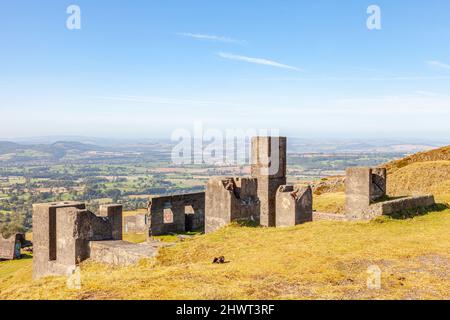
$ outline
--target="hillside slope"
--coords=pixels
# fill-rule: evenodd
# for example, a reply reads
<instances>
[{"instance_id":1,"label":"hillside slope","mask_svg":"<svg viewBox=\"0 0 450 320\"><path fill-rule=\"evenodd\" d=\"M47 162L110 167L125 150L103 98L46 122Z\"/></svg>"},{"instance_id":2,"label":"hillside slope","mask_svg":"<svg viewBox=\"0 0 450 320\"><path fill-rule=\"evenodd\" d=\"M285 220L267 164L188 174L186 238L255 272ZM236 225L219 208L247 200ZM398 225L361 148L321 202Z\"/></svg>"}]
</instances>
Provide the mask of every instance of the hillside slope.
<instances>
[{"instance_id":1,"label":"hillside slope","mask_svg":"<svg viewBox=\"0 0 450 320\"><path fill-rule=\"evenodd\" d=\"M164 249L156 260L143 261L139 265L125 268L116 268L92 262L82 263L81 290L69 290L66 286L66 279L61 277L31 281L31 259L0 263L0 295L2 299L450 299L450 209L406 220L383 219L369 223L341 222L313 222L290 228L256 228L233 225L211 234L199 236L170 248ZM375 265L382 271L382 286L380 290L367 289L368 268ZM220 265L212 264L212 258L224 255L228 263Z\"/></svg>"},{"instance_id":2,"label":"hillside slope","mask_svg":"<svg viewBox=\"0 0 450 320\"><path fill-rule=\"evenodd\" d=\"M430 193L437 194L450 194L450 146L429 151L418 153L402 159L393 161L379 166L387 168L388 174L388 195L394 196ZM344 182L346 177L339 176L337 177L331 177L323 179L314 185L314 194L317 196L328 193L332 193L345 192Z\"/></svg>"},{"instance_id":3,"label":"hillside slope","mask_svg":"<svg viewBox=\"0 0 450 320\"><path fill-rule=\"evenodd\" d=\"M450 161L438 161L416 162L400 168L391 173L388 178L388 194L392 196L410 195L415 193L420 194L432 193L433 194L450 194Z\"/></svg>"},{"instance_id":4,"label":"hillside slope","mask_svg":"<svg viewBox=\"0 0 450 320\"><path fill-rule=\"evenodd\" d=\"M429 151L417 153L402 159L392 161L382 166L387 168L388 174L392 174L404 167L414 163L422 162L439 161L444 160L450 161L450 146L446 146L438 149L434 149Z\"/></svg>"}]
</instances>

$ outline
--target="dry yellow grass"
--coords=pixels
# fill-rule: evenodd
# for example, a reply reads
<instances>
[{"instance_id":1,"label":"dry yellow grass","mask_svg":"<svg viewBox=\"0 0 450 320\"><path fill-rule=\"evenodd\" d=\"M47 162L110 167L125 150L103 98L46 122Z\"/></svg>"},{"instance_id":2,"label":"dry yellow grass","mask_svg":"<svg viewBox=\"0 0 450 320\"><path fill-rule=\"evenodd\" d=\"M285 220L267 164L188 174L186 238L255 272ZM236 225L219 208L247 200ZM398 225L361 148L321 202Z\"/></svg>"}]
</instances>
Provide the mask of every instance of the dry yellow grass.
<instances>
[{"instance_id":1,"label":"dry yellow grass","mask_svg":"<svg viewBox=\"0 0 450 320\"><path fill-rule=\"evenodd\" d=\"M443 161L416 162L408 165L397 170L388 176L388 194L394 196L409 195L417 193L421 193L450 194L450 161Z\"/></svg>"},{"instance_id":2,"label":"dry yellow grass","mask_svg":"<svg viewBox=\"0 0 450 320\"><path fill-rule=\"evenodd\" d=\"M291 228L279 229L252 228L233 225L212 234L200 236L171 248L164 249L156 260L144 261L135 267L115 268L91 262L82 263L82 289L73 291L66 288L65 278L48 278L35 282L31 282L31 260L8 262L0 264L0 294L3 299L319 299L450 299L450 209L407 220L382 219L368 223L334 222L314 222ZM374 264L380 266L382 273L382 290L369 290L366 285L367 268ZM229 262L223 265L212 265L212 259L223 254Z\"/></svg>"},{"instance_id":3,"label":"dry yellow grass","mask_svg":"<svg viewBox=\"0 0 450 320\"><path fill-rule=\"evenodd\" d=\"M441 148L414 154L405 158L387 163L387 164L383 166L387 168L389 175L404 167L418 162L442 161L446 161L450 160L450 146L445 147Z\"/></svg>"},{"instance_id":4,"label":"dry yellow grass","mask_svg":"<svg viewBox=\"0 0 450 320\"><path fill-rule=\"evenodd\" d=\"M335 193L326 193L319 195L313 195L314 199L313 200L313 210L320 212L337 213L341 214L344 213L345 207L344 209L345 203L345 192L337 192Z\"/></svg>"}]
</instances>

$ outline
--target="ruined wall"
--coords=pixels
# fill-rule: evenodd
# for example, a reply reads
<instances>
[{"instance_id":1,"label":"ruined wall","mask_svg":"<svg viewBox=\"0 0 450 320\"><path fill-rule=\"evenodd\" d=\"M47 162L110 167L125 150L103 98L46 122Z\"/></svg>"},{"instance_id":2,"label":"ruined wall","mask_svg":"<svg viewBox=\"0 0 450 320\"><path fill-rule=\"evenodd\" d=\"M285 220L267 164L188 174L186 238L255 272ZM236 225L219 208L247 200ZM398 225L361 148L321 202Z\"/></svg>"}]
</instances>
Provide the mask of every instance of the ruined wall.
<instances>
[{"instance_id":1,"label":"ruined wall","mask_svg":"<svg viewBox=\"0 0 450 320\"><path fill-rule=\"evenodd\" d=\"M233 221L242 220L250 220L259 221L260 202L258 199L258 180L254 178L237 178L215 177L209 180L207 184L206 191L205 209L206 213L205 228L206 233L212 232L228 224Z\"/></svg>"},{"instance_id":2,"label":"ruined wall","mask_svg":"<svg viewBox=\"0 0 450 320\"><path fill-rule=\"evenodd\" d=\"M347 216L346 215L331 213L317 212L313 212L313 221L347 221L349 220Z\"/></svg>"},{"instance_id":3,"label":"ruined wall","mask_svg":"<svg viewBox=\"0 0 450 320\"><path fill-rule=\"evenodd\" d=\"M20 250L22 246L22 245L25 241L25 235L23 234L15 234L5 239L0 233L0 260L11 260L20 258L21 255Z\"/></svg>"},{"instance_id":4,"label":"ruined wall","mask_svg":"<svg viewBox=\"0 0 450 320\"><path fill-rule=\"evenodd\" d=\"M112 240L122 240L122 225L123 221L122 214L122 205L116 204L110 204L106 205L100 205L98 217L104 217L108 219L111 225L112 231Z\"/></svg>"},{"instance_id":5,"label":"ruined wall","mask_svg":"<svg viewBox=\"0 0 450 320\"><path fill-rule=\"evenodd\" d=\"M203 231L205 223L205 192L201 193L196 193L180 195L157 197L152 197L149 202L147 222L147 229L150 236L166 235L172 233L182 233L188 231Z\"/></svg>"},{"instance_id":6,"label":"ruined wall","mask_svg":"<svg viewBox=\"0 0 450 320\"><path fill-rule=\"evenodd\" d=\"M364 209L358 217L359 220L370 220L383 215L391 215L396 213L407 212L407 211L419 208L427 208L436 204L435 201L434 196L430 195L420 196L408 197L392 200L372 204Z\"/></svg>"},{"instance_id":7,"label":"ruined wall","mask_svg":"<svg viewBox=\"0 0 450 320\"><path fill-rule=\"evenodd\" d=\"M89 241L112 240L122 235L122 228L121 223L122 207L117 205L111 206L101 206L100 211L103 216L97 216L91 212L86 210L84 203L74 202L64 202L62 203L40 204L33 205L33 278L35 279L43 276L52 275L64 275L78 263L88 258L90 254L89 247ZM120 225L116 222L120 220Z\"/></svg>"},{"instance_id":8,"label":"ruined wall","mask_svg":"<svg viewBox=\"0 0 450 320\"><path fill-rule=\"evenodd\" d=\"M375 201L386 196L387 188L387 172L386 168L372 168L372 178L371 189L371 201Z\"/></svg>"},{"instance_id":9,"label":"ruined wall","mask_svg":"<svg viewBox=\"0 0 450 320\"><path fill-rule=\"evenodd\" d=\"M311 187L289 186L280 186L276 195L276 227L283 227L294 226L303 223L313 221L312 196L312 191Z\"/></svg>"},{"instance_id":10,"label":"ruined wall","mask_svg":"<svg viewBox=\"0 0 450 320\"><path fill-rule=\"evenodd\" d=\"M367 209L372 202L379 200L386 196L387 176L386 168L353 167L346 170L345 189L346 187L346 213L350 219L362 218L363 211Z\"/></svg>"},{"instance_id":11,"label":"ruined wall","mask_svg":"<svg viewBox=\"0 0 450 320\"><path fill-rule=\"evenodd\" d=\"M148 243L136 244L123 241L93 241L89 243L90 251L90 259L97 262L118 266L127 266L138 263L142 259L155 257L158 251L157 245L153 247Z\"/></svg>"},{"instance_id":12,"label":"ruined wall","mask_svg":"<svg viewBox=\"0 0 450 320\"><path fill-rule=\"evenodd\" d=\"M258 179L258 197L260 201L260 224L264 226L275 226L276 222L276 194L279 187L286 184L286 137L254 137L252 140L252 149L251 176Z\"/></svg>"}]
</instances>

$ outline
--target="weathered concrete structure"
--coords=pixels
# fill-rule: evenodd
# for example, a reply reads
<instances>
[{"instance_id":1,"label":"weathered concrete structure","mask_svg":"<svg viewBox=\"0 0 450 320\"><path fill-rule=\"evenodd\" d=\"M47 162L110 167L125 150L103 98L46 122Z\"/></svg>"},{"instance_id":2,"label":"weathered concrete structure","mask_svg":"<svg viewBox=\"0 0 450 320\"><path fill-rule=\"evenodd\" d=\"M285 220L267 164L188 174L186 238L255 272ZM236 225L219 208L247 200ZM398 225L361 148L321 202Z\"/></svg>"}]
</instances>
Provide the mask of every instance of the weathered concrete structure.
<instances>
[{"instance_id":1,"label":"weathered concrete structure","mask_svg":"<svg viewBox=\"0 0 450 320\"><path fill-rule=\"evenodd\" d=\"M385 168L354 167L346 169L346 178L345 182L346 192L346 199L345 208L347 220L369 220L382 215L390 215L395 213L422 207L426 208L436 204L433 196L428 195L412 197L408 197L392 200L384 199L386 195L387 176Z\"/></svg>"},{"instance_id":2,"label":"weathered concrete structure","mask_svg":"<svg viewBox=\"0 0 450 320\"><path fill-rule=\"evenodd\" d=\"M203 232L205 227L205 192L198 193L186 194L170 196L152 197L149 202L148 211L146 222L149 237L153 236L164 235L171 233L183 233L189 231L199 231Z\"/></svg>"},{"instance_id":3,"label":"weathered concrete structure","mask_svg":"<svg viewBox=\"0 0 450 320\"><path fill-rule=\"evenodd\" d=\"M432 206L436 204L435 201L434 196L430 195L419 196L407 197L391 200L371 204L367 208L363 209L356 219L361 220L370 220L383 215L392 215L397 213L406 212L410 210L421 208L427 208ZM355 216L350 216L349 219L355 219Z\"/></svg>"},{"instance_id":4,"label":"weathered concrete structure","mask_svg":"<svg viewBox=\"0 0 450 320\"><path fill-rule=\"evenodd\" d=\"M271 227L275 226L276 216L275 218L276 208L276 194L279 187L286 184L286 137L254 137L252 140L252 145L251 176L257 179L258 183L258 196L260 203L260 225Z\"/></svg>"},{"instance_id":5,"label":"weathered concrete structure","mask_svg":"<svg viewBox=\"0 0 450 320\"><path fill-rule=\"evenodd\" d=\"M39 204L33 205L33 278L37 278L49 275L66 275L68 268L72 268L80 262L85 260L90 257L89 241L112 240L121 240L122 234L122 207L118 205L101 206L100 211L100 217L87 210L84 203L74 202L63 202L61 203Z\"/></svg>"},{"instance_id":6,"label":"weathered concrete structure","mask_svg":"<svg viewBox=\"0 0 450 320\"><path fill-rule=\"evenodd\" d=\"M276 195L276 227L284 227L293 226L307 222L313 221L313 210L312 206L313 200L311 187L291 186L280 186Z\"/></svg>"},{"instance_id":7,"label":"weathered concrete structure","mask_svg":"<svg viewBox=\"0 0 450 320\"><path fill-rule=\"evenodd\" d=\"M258 180L254 178L236 178L216 177L210 179L205 190L207 195L206 200L205 209L207 213L206 215L205 232L207 233L212 232L233 221L246 220L250 220L259 221L260 202L257 195L258 191Z\"/></svg>"},{"instance_id":8,"label":"weathered concrete structure","mask_svg":"<svg viewBox=\"0 0 450 320\"><path fill-rule=\"evenodd\" d=\"M242 220L250 220L255 221L263 226L276 226L276 195L279 187L286 184L286 137L252 137L251 156L251 177L223 177L211 178L207 185L206 192L206 204L205 208L206 212L206 232L211 232L233 221Z\"/></svg>"},{"instance_id":9,"label":"weathered concrete structure","mask_svg":"<svg viewBox=\"0 0 450 320\"><path fill-rule=\"evenodd\" d=\"M33 206L33 228L34 244L33 275L34 279L49 275L64 275L71 271L76 265L87 258L106 263L122 266L135 263L143 258L154 257L161 246L171 245L151 240L152 236L198 231L212 232L234 221L253 221L267 227L285 227L318 220L334 220L339 221L366 220L436 204L432 195L387 200L386 193L387 174L385 168L348 168L346 174L346 215L341 215L328 213L313 212L313 198L311 186L286 186L286 137L257 137L252 139L252 154L251 177L213 177L207 183L206 192L168 196L152 197L149 202L148 213L124 218L125 228L122 228L122 205L101 205L98 216L87 210L84 203L72 202L37 204ZM14 258L17 254L18 237L7 239L0 238L0 257ZM148 242L141 244L134 244L122 241L122 230L129 232L137 232L142 230L148 234Z\"/></svg>"},{"instance_id":10,"label":"weathered concrete structure","mask_svg":"<svg viewBox=\"0 0 450 320\"><path fill-rule=\"evenodd\" d=\"M0 260L10 260L19 259L21 256L21 249L24 244L26 243L25 236L26 235L18 233L20 234L15 234L5 239L0 233Z\"/></svg>"},{"instance_id":11,"label":"weathered concrete structure","mask_svg":"<svg viewBox=\"0 0 450 320\"><path fill-rule=\"evenodd\" d=\"M124 225L123 230L126 233L145 233L149 230L146 224L146 220L147 214L145 213L140 213L142 214L133 215L124 217L123 220Z\"/></svg>"},{"instance_id":12,"label":"weathered concrete structure","mask_svg":"<svg viewBox=\"0 0 450 320\"><path fill-rule=\"evenodd\" d=\"M98 262L119 266L127 266L138 263L142 258L151 258L156 256L160 247L172 245L170 243L160 242L147 242L139 244L130 243L125 241L92 241L89 246L90 250L90 258Z\"/></svg>"},{"instance_id":13,"label":"weathered concrete structure","mask_svg":"<svg viewBox=\"0 0 450 320\"><path fill-rule=\"evenodd\" d=\"M384 179L383 176L383 170L378 169L374 171L374 169L366 167L354 167L346 169L346 181L345 179L346 197L345 210L347 215L352 216L352 218L358 218L362 213L372 202L386 195L386 172L384 169Z\"/></svg>"}]
</instances>

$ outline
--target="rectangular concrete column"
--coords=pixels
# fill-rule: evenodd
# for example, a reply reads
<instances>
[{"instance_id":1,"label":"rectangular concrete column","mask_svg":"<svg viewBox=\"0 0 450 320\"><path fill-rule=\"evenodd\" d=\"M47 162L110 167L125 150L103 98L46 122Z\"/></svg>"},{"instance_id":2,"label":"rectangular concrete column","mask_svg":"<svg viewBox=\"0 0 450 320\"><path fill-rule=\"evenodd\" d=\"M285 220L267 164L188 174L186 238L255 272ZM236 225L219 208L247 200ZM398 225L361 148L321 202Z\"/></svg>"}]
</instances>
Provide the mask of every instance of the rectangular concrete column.
<instances>
[{"instance_id":1,"label":"rectangular concrete column","mask_svg":"<svg viewBox=\"0 0 450 320\"><path fill-rule=\"evenodd\" d=\"M33 205L33 277L34 279L51 274L54 267L51 265L57 263L58 258L57 251L58 242L57 239L57 220L58 210L66 208L73 208L81 210L85 210L85 206L83 203L73 202L62 202L60 203L38 204ZM75 252L71 254L75 256ZM73 231L69 234L73 234Z\"/></svg>"},{"instance_id":2,"label":"rectangular concrete column","mask_svg":"<svg viewBox=\"0 0 450 320\"><path fill-rule=\"evenodd\" d=\"M284 227L293 226L307 222L313 221L312 196L312 191L311 187L293 186L281 186L277 191L276 214L276 227Z\"/></svg>"},{"instance_id":3,"label":"rectangular concrete column","mask_svg":"<svg viewBox=\"0 0 450 320\"><path fill-rule=\"evenodd\" d=\"M352 218L357 218L363 215L364 210L368 208L371 202L372 196L372 169L364 167L354 167L346 169L346 178L345 182L346 196L345 210L347 215Z\"/></svg>"},{"instance_id":4,"label":"rectangular concrete column","mask_svg":"<svg viewBox=\"0 0 450 320\"><path fill-rule=\"evenodd\" d=\"M286 137L254 137L252 140L252 156L251 173L252 177L257 178L258 188L258 196L260 203L260 224L264 226L274 227L276 223L276 193L279 187L286 184Z\"/></svg>"},{"instance_id":5,"label":"rectangular concrete column","mask_svg":"<svg viewBox=\"0 0 450 320\"><path fill-rule=\"evenodd\" d=\"M97 216L103 217L107 217L111 224L112 230L112 240L122 240L122 216L123 206L119 204L110 204L106 205L101 205L99 209L99 215Z\"/></svg>"}]
</instances>

